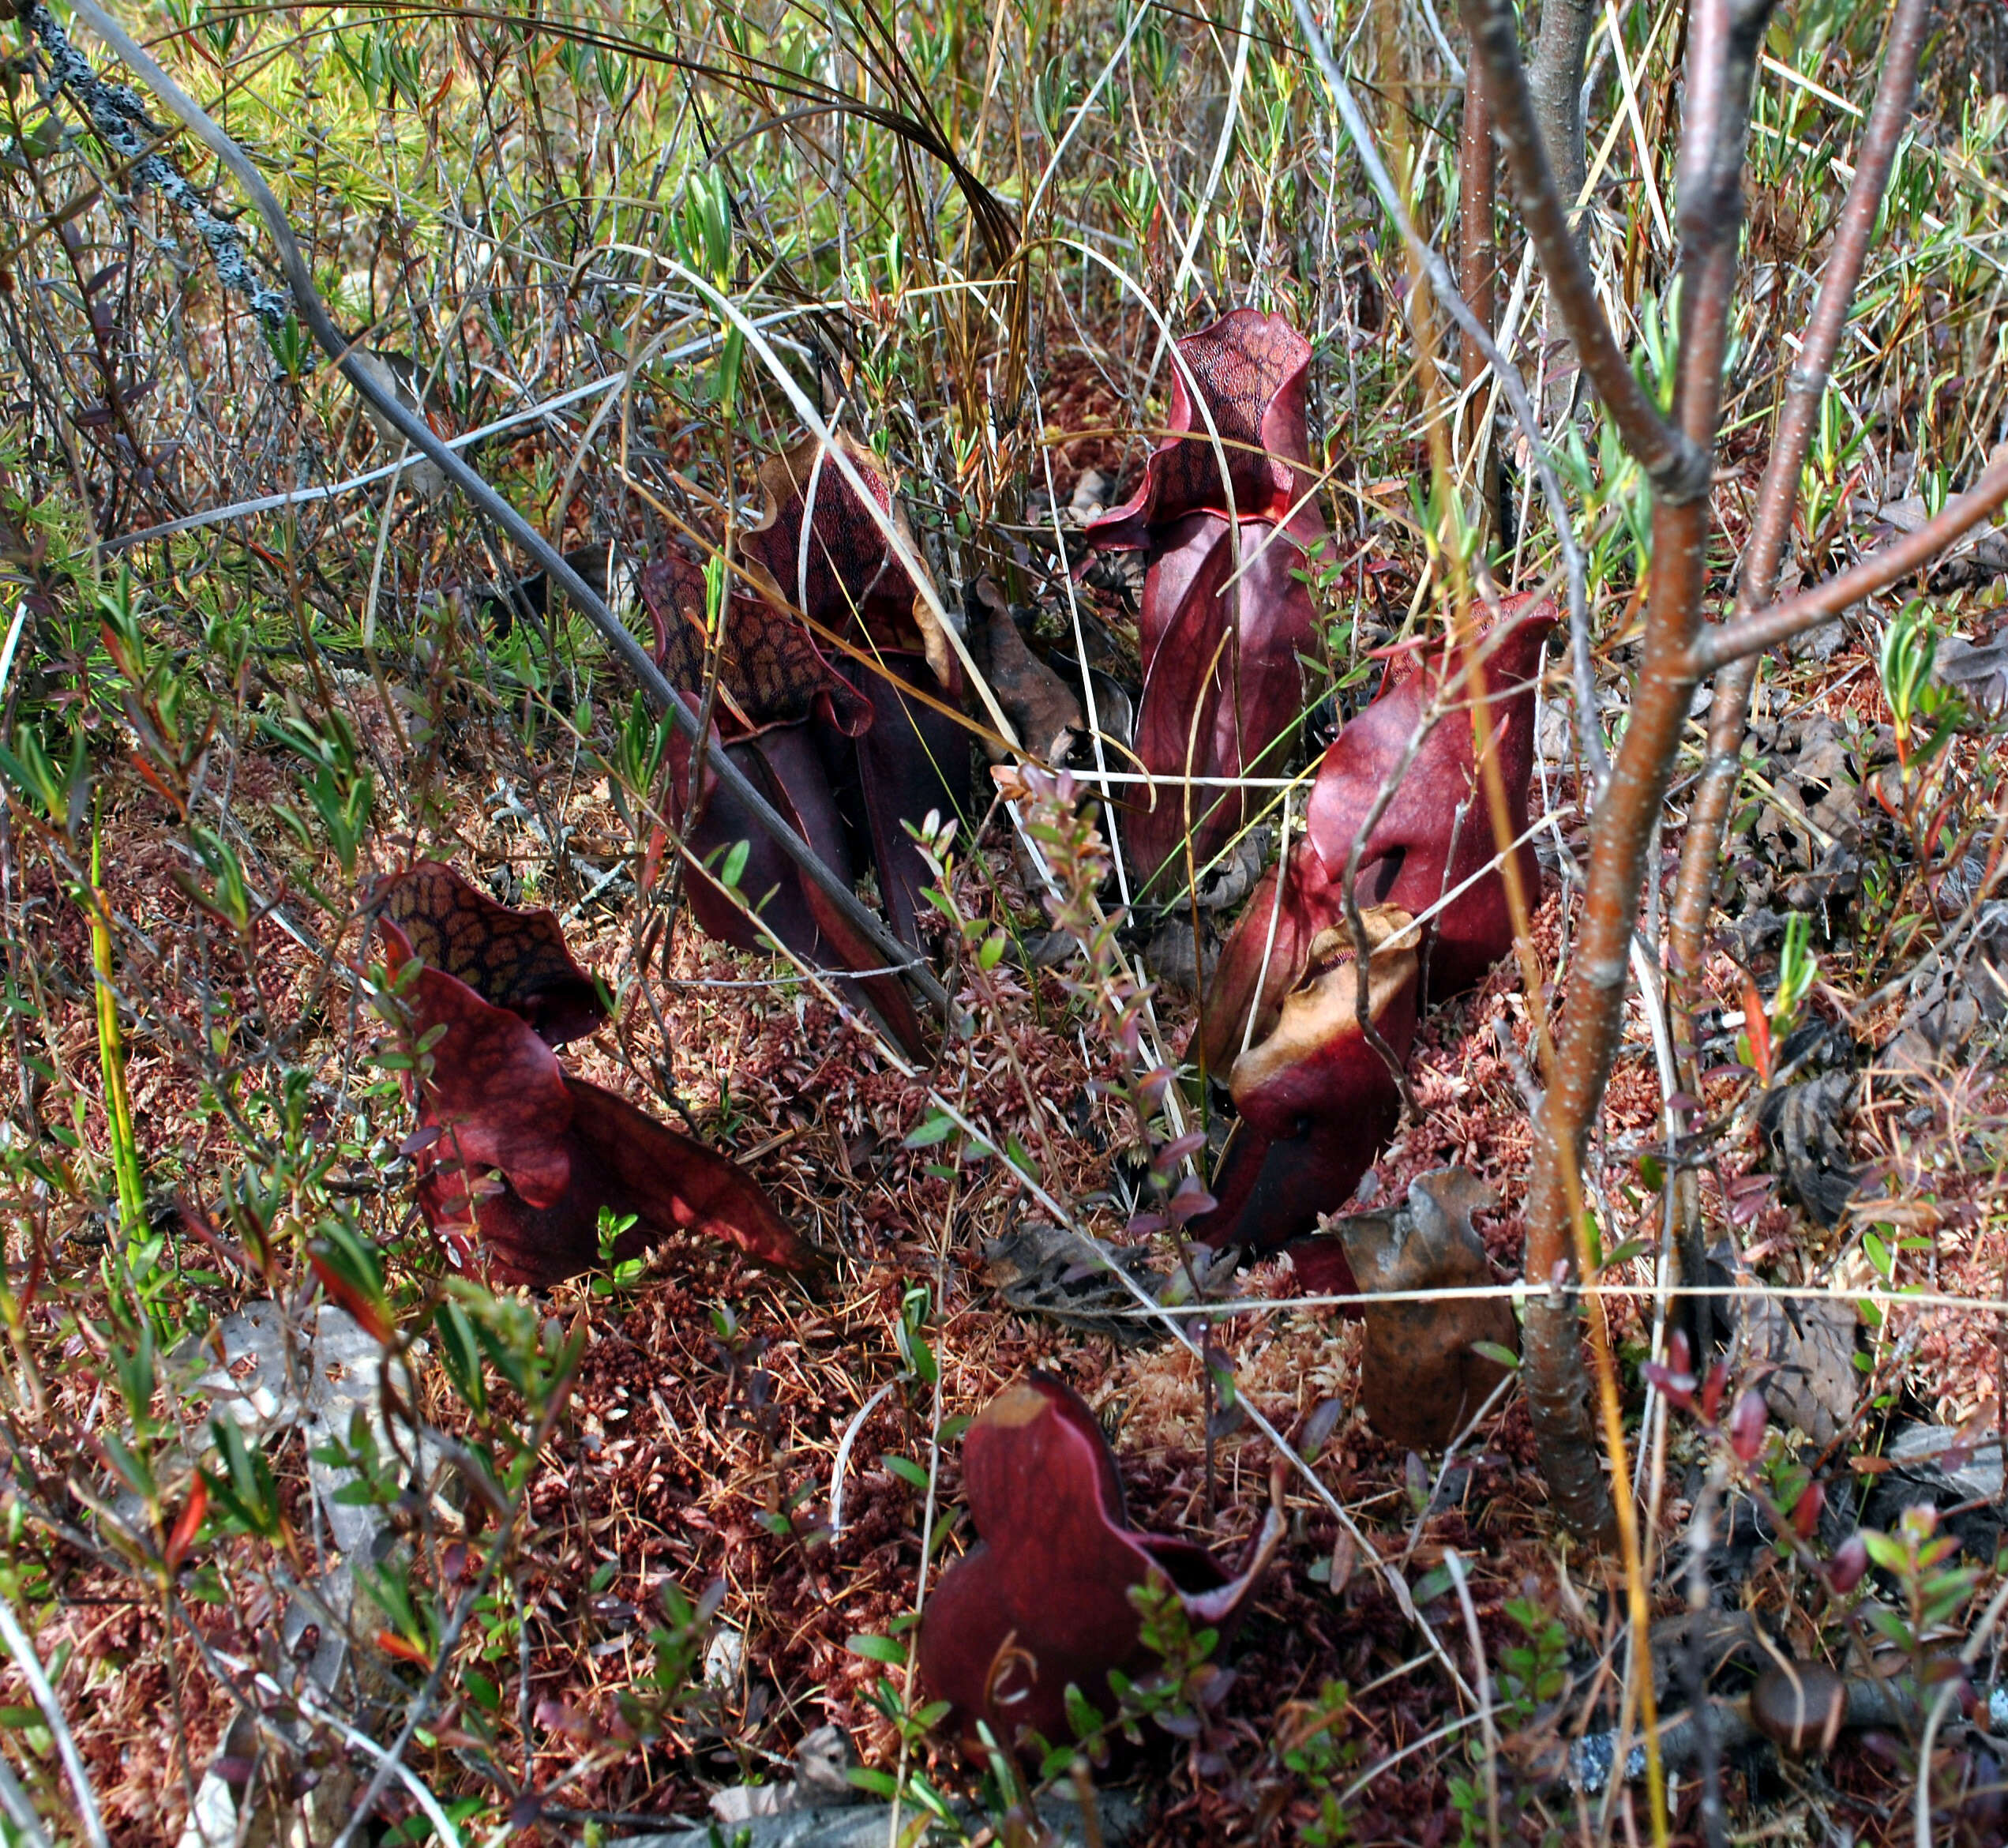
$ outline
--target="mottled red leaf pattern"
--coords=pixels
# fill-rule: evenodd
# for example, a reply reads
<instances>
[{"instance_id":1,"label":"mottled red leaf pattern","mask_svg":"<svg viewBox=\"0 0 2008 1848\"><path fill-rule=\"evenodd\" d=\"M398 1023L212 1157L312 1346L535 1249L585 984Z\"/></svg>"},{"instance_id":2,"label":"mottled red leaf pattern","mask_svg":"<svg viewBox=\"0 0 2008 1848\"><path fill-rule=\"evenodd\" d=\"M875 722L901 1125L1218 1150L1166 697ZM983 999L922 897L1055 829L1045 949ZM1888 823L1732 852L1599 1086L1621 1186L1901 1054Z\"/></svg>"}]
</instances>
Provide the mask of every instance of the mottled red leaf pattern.
<instances>
[{"instance_id":1,"label":"mottled red leaf pattern","mask_svg":"<svg viewBox=\"0 0 2008 1848\"><path fill-rule=\"evenodd\" d=\"M1301 657L1313 648L1316 617L1304 572L1306 551L1325 531L1314 499L1304 420L1309 344L1281 317L1241 308L1179 343L1167 436L1150 457L1136 494L1092 524L1086 536L1098 550L1143 550L1147 572L1137 633L1143 685L1135 741L1143 768L1157 776L1278 775L1302 706ZM1240 790L1149 785L1127 798L1123 845L1146 897L1169 899L1184 880L1184 844L1189 827L1196 866L1203 867L1241 828L1251 811Z\"/></svg>"},{"instance_id":2,"label":"mottled red leaf pattern","mask_svg":"<svg viewBox=\"0 0 2008 1848\"><path fill-rule=\"evenodd\" d=\"M1229 492L1222 479L1221 454L1225 452L1233 513L1237 518L1291 523L1306 543L1323 534L1323 523L1311 502L1316 478L1309 465L1305 395L1312 348L1283 317L1243 307L1177 344L1181 363L1172 368L1173 394L1165 438L1147 461L1143 479L1131 500L1105 513L1090 530L1096 543L1113 547L1148 548L1149 529L1196 511L1229 512Z\"/></svg>"},{"instance_id":3,"label":"mottled red leaf pattern","mask_svg":"<svg viewBox=\"0 0 2008 1848\"><path fill-rule=\"evenodd\" d=\"M1217 1246L1236 1242L1267 1251L1314 1233L1320 1215L1344 1206L1400 1118L1401 1093L1386 1060L1367 1038L1358 1015L1356 963L1350 932L1334 928L1322 933L1307 956L1303 979L1285 998L1270 1031L1235 1060L1228 1077L1240 1117L1214 1185L1217 1208L1192 1223L1194 1236ZM1368 1017L1398 1061L1408 1057L1417 1020L1417 961L1410 916L1396 907L1375 907L1362 914L1369 948ZM1342 1294L1352 1287L1342 1262L1322 1271L1326 1286Z\"/></svg>"},{"instance_id":4,"label":"mottled red leaf pattern","mask_svg":"<svg viewBox=\"0 0 2008 1848\"><path fill-rule=\"evenodd\" d=\"M740 731L804 718L823 703L839 728L854 729L865 721L863 698L828 659L808 629L790 612L757 596L742 595L730 599L719 652L719 697L724 708ZM703 572L683 554L669 550L651 559L639 574L639 592L656 634L655 658L674 685L693 690L701 686L707 655L706 589Z\"/></svg>"},{"instance_id":5,"label":"mottled red leaf pattern","mask_svg":"<svg viewBox=\"0 0 2008 1848\"><path fill-rule=\"evenodd\" d=\"M571 958L557 918L549 911L524 912L502 905L478 890L453 869L437 862L425 862L381 883L369 898L385 921L397 927L407 949L434 971L465 984L494 1005L508 1009L529 1023L554 1047L595 1030L607 1014L599 986Z\"/></svg>"},{"instance_id":6,"label":"mottled red leaf pattern","mask_svg":"<svg viewBox=\"0 0 2008 1848\"><path fill-rule=\"evenodd\" d=\"M876 650L921 653L944 685L955 678L953 657L918 584L896 557L883 528L816 438L766 461L759 474L766 507L762 521L742 535L741 549L748 568L770 580L780 607L798 610L830 629L843 633L854 618ZM839 438L843 450L910 557L918 562L919 550L896 503L892 479L880 458L861 445Z\"/></svg>"},{"instance_id":7,"label":"mottled red leaf pattern","mask_svg":"<svg viewBox=\"0 0 2008 1848\"><path fill-rule=\"evenodd\" d=\"M1128 1526L1116 1462L1090 1407L1062 1380L1037 1371L996 1397L970 1425L963 1446L963 1489L981 1541L945 1573L927 1605L918 1643L918 1667L930 1690L952 1703L966 1745L975 1751L974 1722L985 1721L999 1742L1016 1746L1028 1730L1054 1743L1070 1739L1064 1692L1071 1683L1106 1718L1116 1710L1109 1672L1143 1673L1152 1665L1128 1591L1160 1576L1182 1596L1194 1621L1231 1636L1282 1534L1281 1519L1271 1512L1241 1573L1232 1579L1203 1548L1180 1538L1139 1534Z\"/></svg>"},{"instance_id":8,"label":"mottled red leaf pattern","mask_svg":"<svg viewBox=\"0 0 2008 1848\"><path fill-rule=\"evenodd\" d=\"M550 914L520 915L484 898L448 869L429 864L388 887L379 919L393 977L415 959L422 964L400 989L416 1039L427 1046L428 1070L412 1080L420 1123L432 1133L415 1152L420 1208L460 1264L482 1268L497 1282L544 1286L598 1265L600 1210L636 1218L614 1249L618 1260L683 1229L726 1239L763 1261L799 1270L816 1263L814 1253L780 1218L756 1184L728 1160L655 1121L614 1095L566 1072L531 1018L550 1016L550 986L520 980L524 968L555 969L551 952L581 981ZM418 936L437 945L528 943L542 948L519 959L462 956L467 980L430 965L417 948ZM424 922L416 935L392 916L394 905ZM415 907L406 888L415 881L426 903Z\"/></svg>"},{"instance_id":9,"label":"mottled red leaf pattern","mask_svg":"<svg viewBox=\"0 0 2008 1848\"><path fill-rule=\"evenodd\" d=\"M894 933L916 946L925 869L905 828L933 810L953 816L968 806L969 743L955 716L963 691L959 667L919 584L896 556L884 529L819 440L811 439L763 465L764 519L741 537L740 560L761 594L740 592L730 599L722 655L720 720L714 732L750 779L841 876L873 867ZM869 971L883 967L881 954L839 920L816 891L707 778L690 847L714 868L737 842L747 841L749 858L739 888L783 943L810 965ZM644 572L644 587L670 677L695 701L703 665L703 587L689 564ZM764 939L715 877L695 870L688 879L694 915L707 933L745 948L765 948ZM921 1027L896 976L863 975L848 984L910 1053L922 1050ZM846 441L843 449L917 564L918 551L898 510L891 475L870 450ZM678 808L689 802L693 753L679 738L671 760ZM839 655L831 634L866 650L869 662Z\"/></svg>"}]
</instances>

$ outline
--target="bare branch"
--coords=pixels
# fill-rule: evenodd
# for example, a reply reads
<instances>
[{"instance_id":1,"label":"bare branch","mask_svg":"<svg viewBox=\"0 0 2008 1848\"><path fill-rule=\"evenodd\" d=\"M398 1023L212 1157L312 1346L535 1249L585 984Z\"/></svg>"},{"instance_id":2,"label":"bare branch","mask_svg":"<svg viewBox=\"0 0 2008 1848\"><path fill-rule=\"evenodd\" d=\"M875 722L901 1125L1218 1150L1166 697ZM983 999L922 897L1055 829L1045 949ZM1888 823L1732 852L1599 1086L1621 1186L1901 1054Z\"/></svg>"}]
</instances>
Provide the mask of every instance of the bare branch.
<instances>
[{"instance_id":1,"label":"bare branch","mask_svg":"<svg viewBox=\"0 0 2008 1848\"><path fill-rule=\"evenodd\" d=\"M1680 360L1675 388L1674 420L1691 439L1711 453L1720 410L1743 213L1742 177L1754 76L1766 26L1777 0L1718 0L1691 10L1683 127L1676 171L1681 276Z\"/></svg>"},{"instance_id":2,"label":"bare branch","mask_svg":"<svg viewBox=\"0 0 2008 1848\"><path fill-rule=\"evenodd\" d=\"M1738 614L1745 615L1771 601L1792 526L1802 469L1827 386L1830 369L1847 323L1897 150L1910 114L1919 62L1932 11L1931 0L1899 0L1872 107L1858 149L1855 176L1841 216L1816 302L1788 383L1771 452L1759 492L1756 525L1743 562ZM1723 830L1732 798L1755 670L1755 654L1734 660L1718 681L1710 719L1709 759L1689 814L1668 940L1675 973L1691 977L1698 966Z\"/></svg>"},{"instance_id":3,"label":"bare branch","mask_svg":"<svg viewBox=\"0 0 2008 1848\"><path fill-rule=\"evenodd\" d=\"M1496 196L1492 114L1484 86L1483 66L1474 62L1467 74L1461 147L1460 181L1460 282L1474 319L1489 335L1496 325L1496 244L1493 220ZM1477 383L1486 362L1471 331L1461 327L1460 380L1467 389Z\"/></svg>"},{"instance_id":4,"label":"bare branch","mask_svg":"<svg viewBox=\"0 0 2008 1848\"><path fill-rule=\"evenodd\" d=\"M1516 15L1511 0L1466 0L1463 9L1476 58L1483 61L1495 127L1505 143L1523 219L1539 255L1550 291L1587 372L1628 449L1645 471L1659 501L1679 505L1705 499L1713 474L1710 451L1676 431L1652 404L1620 348L1597 299L1586 262L1569 226L1567 214L1545 150L1520 55Z\"/></svg>"},{"instance_id":5,"label":"bare branch","mask_svg":"<svg viewBox=\"0 0 2008 1848\"><path fill-rule=\"evenodd\" d=\"M1656 495L1645 652L1623 742L1595 813L1580 935L1564 1014L1566 1025L1537 1130L1528 1197L1527 1276L1539 1283L1563 1282L1590 1262L1581 1163L1621 1039L1631 948L1653 828L1660 815L1692 697L1694 645L1701 623L1710 517L1705 471L1699 493ZM1467 17L1486 58L1494 106L1503 126L1518 118L1522 193L1536 195L1527 215L1552 280L1574 278L1586 325L1575 331L1590 370L1615 361L1648 417L1647 438L1706 460L1713 450L1740 214L1740 175L1754 62L1769 0L1697 0L1691 15L1686 95L1709 100L1689 111L1682 144L1683 320L1676 436L1638 392L1594 299L1534 140L1510 6L1467 0ZM1597 1467L1583 1388L1580 1333L1571 1305L1529 1302L1525 1373L1545 1477L1572 1527L1620 1538L1635 1606L1642 1603L1636 1518L1627 1493L1615 1369L1605 1341L1595 1339L1596 1408L1612 1470L1608 1483ZM1652 1758L1658 1835L1657 1756Z\"/></svg>"},{"instance_id":6,"label":"bare branch","mask_svg":"<svg viewBox=\"0 0 2008 1848\"><path fill-rule=\"evenodd\" d=\"M633 674L651 703L704 750L707 767L790 858L846 918L944 1018L950 1005L946 990L910 946L902 943L771 805L723 748L701 734L693 716L643 645L546 539L434 432L428 423L377 381L328 317L288 219L264 179L235 141L93 0L75 0L74 10L145 83L165 107L212 150L250 199L276 246L298 314L353 388L415 450L433 461L464 494L515 541L599 630L609 648Z\"/></svg>"},{"instance_id":7,"label":"bare branch","mask_svg":"<svg viewBox=\"0 0 2008 1848\"><path fill-rule=\"evenodd\" d=\"M1558 177L1561 199L1567 205L1581 197L1586 178L1583 96L1585 64L1594 11L1593 0L1542 0L1533 59L1529 73L1529 86L1534 116L1551 171Z\"/></svg>"},{"instance_id":8,"label":"bare branch","mask_svg":"<svg viewBox=\"0 0 2008 1848\"><path fill-rule=\"evenodd\" d=\"M1841 614L1852 604L1910 576L1930 563L1941 551L2008 501L2008 444L1999 448L1972 489L1948 502L1939 516L1912 534L1872 554L1848 570L1768 608L1708 629L1695 641L1690 659L1695 674L1705 674L1734 659L1760 653Z\"/></svg>"}]
</instances>

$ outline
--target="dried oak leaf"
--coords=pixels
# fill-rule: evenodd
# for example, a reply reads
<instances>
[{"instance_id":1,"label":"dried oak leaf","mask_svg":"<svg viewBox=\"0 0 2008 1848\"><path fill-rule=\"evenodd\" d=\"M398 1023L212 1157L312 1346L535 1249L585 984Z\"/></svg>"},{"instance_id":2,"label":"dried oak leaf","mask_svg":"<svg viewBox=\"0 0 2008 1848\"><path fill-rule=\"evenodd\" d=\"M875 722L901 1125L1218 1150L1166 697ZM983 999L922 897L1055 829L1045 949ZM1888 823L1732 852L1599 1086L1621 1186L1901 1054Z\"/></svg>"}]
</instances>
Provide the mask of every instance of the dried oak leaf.
<instances>
[{"instance_id":1,"label":"dried oak leaf","mask_svg":"<svg viewBox=\"0 0 2008 1848\"><path fill-rule=\"evenodd\" d=\"M564 948L549 913L524 917L484 899L443 868L419 868L429 905L411 910L396 881L384 892L378 920L394 978L415 959L420 965L400 991L415 1038L428 1046L429 1069L414 1082L422 1138L415 1154L421 1211L460 1264L479 1264L496 1282L544 1286L598 1265L600 1211L635 1217L612 1254L621 1261L681 1229L726 1239L763 1261L795 1270L813 1268L816 1254L777 1215L758 1186L727 1159L653 1119L612 1093L566 1072L532 1020L572 1018L550 1002L553 987L524 977L526 971L556 969L550 951ZM467 946L478 926L496 938L529 946L520 958L460 956L466 980L431 964L418 945ZM467 911L458 914L445 903L457 887Z\"/></svg>"},{"instance_id":2,"label":"dried oak leaf","mask_svg":"<svg viewBox=\"0 0 2008 1848\"><path fill-rule=\"evenodd\" d=\"M1402 1098L1393 1072L1361 1027L1353 936L1343 928L1326 930L1312 945L1298 985L1286 995L1268 1033L1234 1060L1228 1080L1240 1117L1214 1184L1215 1208L1192 1222L1194 1236L1210 1245L1242 1244L1258 1250L1271 1250L1315 1230L1319 1216L1342 1208L1398 1121ZM1417 1021L1417 960L1411 916L1395 906L1375 906L1361 915L1369 947L1368 1016L1397 1061L1406 1062Z\"/></svg>"},{"instance_id":3,"label":"dried oak leaf","mask_svg":"<svg viewBox=\"0 0 2008 1848\"><path fill-rule=\"evenodd\" d=\"M1779 1420L1803 1432L1817 1445L1827 1446L1852 1425L1863 1392L1864 1377L1855 1365L1860 1321L1853 1305L1841 1301L1773 1298L1760 1294L1758 1278L1747 1271L1735 1280L1751 1287L1753 1294L1732 1298L1728 1318L1744 1364L1771 1364L1761 1384L1764 1400Z\"/></svg>"},{"instance_id":4,"label":"dried oak leaf","mask_svg":"<svg viewBox=\"0 0 2008 1848\"><path fill-rule=\"evenodd\" d=\"M993 1399L969 1428L963 1448L965 1494L981 1541L946 1572L927 1606L918 1643L918 1667L930 1688L951 1703L966 1747L980 1756L974 1724L985 1721L1000 1744L1018 1747L1028 1731L1052 1743L1071 1738L1064 1691L1072 1684L1106 1718L1117 1705L1107 1678L1113 1670L1139 1675L1152 1666L1130 1591L1160 1578L1176 1590L1195 1625L1215 1628L1231 1640L1283 1532L1281 1517L1270 1510L1240 1572L1231 1578L1206 1549L1185 1539L1138 1533L1128 1525L1117 1466L1092 1411L1073 1390L1053 1376L1035 1371Z\"/></svg>"},{"instance_id":5,"label":"dried oak leaf","mask_svg":"<svg viewBox=\"0 0 2008 1848\"><path fill-rule=\"evenodd\" d=\"M1393 795L1365 842L1358 871L1359 903L1392 904L1428 919L1422 943L1428 1005L1475 985L1513 944L1512 922L1502 873L1486 870L1497 852L1476 749L1476 715L1483 703L1515 839L1526 833L1534 745L1535 673L1543 644L1559 618L1554 604L1508 599L1496 623L1479 640L1475 676L1463 677L1464 655L1453 646L1391 663L1379 696L1340 732L1319 764L1307 807L1305 832L1282 866L1267 877L1222 951L1207 1004L1206 1049L1209 1065L1221 1069L1239 1049L1252 1009L1258 1039L1267 1035L1283 997L1300 982L1314 942L1342 922L1346 864L1388 777L1399 775ZM1531 843L1522 841L1514 857L1529 905L1539 895L1539 867ZM1406 770L1401 764L1412 740L1441 707ZM1483 678L1483 701L1471 679Z\"/></svg>"},{"instance_id":6,"label":"dried oak leaf","mask_svg":"<svg viewBox=\"0 0 2008 1848\"><path fill-rule=\"evenodd\" d=\"M1830 1230L1838 1224L1861 1180L1841 1133L1849 1118L1860 1086L1859 1075L1851 1070L1829 1070L1767 1090L1758 1100L1756 1121L1768 1139L1772 1161L1788 1189L1818 1224Z\"/></svg>"},{"instance_id":7,"label":"dried oak leaf","mask_svg":"<svg viewBox=\"0 0 2008 1848\"><path fill-rule=\"evenodd\" d=\"M1438 1301L1406 1301L1364 1306L1365 1340L1359 1395L1371 1424L1384 1438L1417 1450L1447 1444L1477 1410L1505 1373L1501 1364L1473 1350L1480 1341L1517 1350L1517 1329L1511 1309L1502 1298L1451 1298ZM1406 1208L1391 1214L1349 1216L1335 1227L1360 1289L1368 1294L1491 1286L1496 1280L1471 1222L1472 1215L1495 1204L1488 1189L1462 1170L1450 1169L1419 1176L1411 1185Z\"/></svg>"},{"instance_id":8,"label":"dried oak leaf","mask_svg":"<svg viewBox=\"0 0 2008 1848\"><path fill-rule=\"evenodd\" d=\"M1243 308L1179 342L1167 433L1149 460L1136 494L1089 524L1084 536L1097 552L1143 551L1146 569L1137 635L1143 685L1134 742L1143 768L1156 776L1229 777L1278 773L1304 702L1300 658L1312 649L1316 619L1304 573L1307 550L1326 535L1316 503L1304 416L1310 344L1282 318ZM1129 799L1123 841L1143 893L1162 902L1184 881L1184 847L1189 824L1195 863L1204 866L1250 818L1247 795L1239 789L1145 785Z\"/></svg>"},{"instance_id":9,"label":"dried oak leaf","mask_svg":"<svg viewBox=\"0 0 2008 1848\"><path fill-rule=\"evenodd\" d=\"M996 580L985 573L972 581L965 601L972 656L1027 751L1056 764L1064 760L1085 727L1080 700L1062 678L1028 645ZM994 762L1011 761L1015 754L985 740L985 754Z\"/></svg>"}]
</instances>

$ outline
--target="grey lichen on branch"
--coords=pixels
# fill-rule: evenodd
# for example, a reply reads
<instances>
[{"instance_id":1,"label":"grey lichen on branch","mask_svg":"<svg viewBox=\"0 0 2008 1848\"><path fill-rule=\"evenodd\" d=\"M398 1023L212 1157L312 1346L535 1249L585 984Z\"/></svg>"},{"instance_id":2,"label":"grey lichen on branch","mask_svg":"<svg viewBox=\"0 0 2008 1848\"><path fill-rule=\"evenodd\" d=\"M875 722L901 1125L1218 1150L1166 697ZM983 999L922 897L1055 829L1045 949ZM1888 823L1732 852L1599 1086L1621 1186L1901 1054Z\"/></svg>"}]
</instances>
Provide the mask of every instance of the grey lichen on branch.
<instances>
[{"instance_id":1,"label":"grey lichen on branch","mask_svg":"<svg viewBox=\"0 0 2008 1848\"><path fill-rule=\"evenodd\" d=\"M129 86L104 81L75 46L43 0L31 0L18 13L47 55L56 88L72 97L107 148L123 160L134 190L151 187L190 217L223 283L244 298L257 318L268 328L282 326L293 310L291 291L260 280L234 227L213 212L195 188L156 148L161 133L147 118L139 95Z\"/></svg>"}]
</instances>

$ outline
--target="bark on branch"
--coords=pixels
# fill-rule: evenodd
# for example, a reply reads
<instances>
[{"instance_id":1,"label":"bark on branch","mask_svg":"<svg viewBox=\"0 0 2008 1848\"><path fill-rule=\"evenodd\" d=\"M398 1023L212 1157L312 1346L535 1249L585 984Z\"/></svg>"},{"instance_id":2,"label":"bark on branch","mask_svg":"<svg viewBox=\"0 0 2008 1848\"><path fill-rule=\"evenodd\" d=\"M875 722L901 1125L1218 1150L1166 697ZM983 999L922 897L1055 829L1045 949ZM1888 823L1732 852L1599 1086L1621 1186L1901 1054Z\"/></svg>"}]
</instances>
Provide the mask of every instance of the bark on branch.
<instances>
[{"instance_id":1,"label":"bark on branch","mask_svg":"<svg viewBox=\"0 0 2008 1848\"><path fill-rule=\"evenodd\" d=\"M1689 662L1696 679L1733 660L1755 655L1837 617L1854 603L1921 570L1954 542L2008 501L2008 445L1996 449L1987 468L1969 490L1949 501L1936 517L1916 531L1865 558L1853 567L1781 602L1723 624L1706 628L1697 639Z\"/></svg>"},{"instance_id":2,"label":"bark on branch","mask_svg":"<svg viewBox=\"0 0 2008 1848\"><path fill-rule=\"evenodd\" d=\"M1933 0L1900 0L1891 24L1878 88L1856 155L1855 177L1841 212L1812 314L1789 377L1758 499L1757 521L1742 565L1738 599L1740 617L1771 603L1793 525L1801 477L1835 354L1847 324L1882 199L1912 107L1918 66L1933 12ZM1754 655L1732 662L1717 682L1710 719L1707 764L1689 814L1669 935L1672 967L1676 976L1691 981L1699 967L1722 836L1733 794L1756 666Z\"/></svg>"},{"instance_id":3,"label":"bark on branch","mask_svg":"<svg viewBox=\"0 0 2008 1848\"><path fill-rule=\"evenodd\" d=\"M1535 120L1565 208L1573 208L1586 182L1586 163L1582 96L1585 66L1594 13L1593 0L1543 0L1529 87Z\"/></svg>"},{"instance_id":4,"label":"bark on branch","mask_svg":"<svg viewBox=\"0 0 2008 1848\"><path fill-rule=\"evenodd\" d=\"M1474 61L1482 62L1495 127L1504 142L1522 218L1538 254L1548 287L1587 373L1630 452L1644 469L1657 501L1683 505L1706 499L1712 476L1712 453L1667 421L1651 402L1620 347L1599 302L1582 250L1569 226L1567 210L1548 158L1520 54L1516 15L1512 0L1464 0L1463 14L1473 40Z\"/></svg>"},{"instance_id":5,"label":"bark on branch","mask_svg":"<svg viewBox=\"0 0 2008 1848\"><path fill-rule=\"evenodd\" d=\"M1676 488L1656 493L1645 653L1623 743L1595 813L1582 926L1553 1078L1537 1125L1528 1203L1527 1275L1539 1283L1567 1282L1587 1243L1579 1163L1620 1042L1631 945L1650 841L1665 798L1695 685L1691 653L1701 625L1710 516L1705 492L1720 410L1722 365L1740 219L1739 183L1752 72L1769 7L1765 0L1696 0L1690 39L1680 169L1683 329L1672 426L1643 396L1597 302L1536 134L1510 6L1501 0L1466 0L1466 13L1513 162L1529 231L1590 370L1635 458ZM1553 1298L1529 1309L1526 1377L1546 1478L1566 1519L1582 1533L1619 1535L1629 1561L1636 1559L1635 1523L1628 1499L1614 1504L1593 1445L1575 1307ZM1613 1367L1600 1344L1594 1409L1615 1463L1624 1448Z\"/></svg>"}]
</instances>

